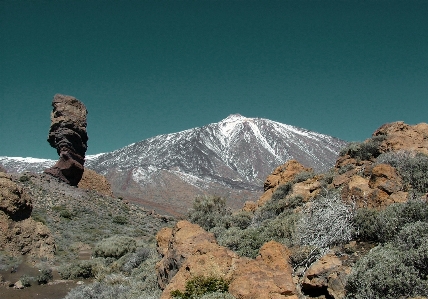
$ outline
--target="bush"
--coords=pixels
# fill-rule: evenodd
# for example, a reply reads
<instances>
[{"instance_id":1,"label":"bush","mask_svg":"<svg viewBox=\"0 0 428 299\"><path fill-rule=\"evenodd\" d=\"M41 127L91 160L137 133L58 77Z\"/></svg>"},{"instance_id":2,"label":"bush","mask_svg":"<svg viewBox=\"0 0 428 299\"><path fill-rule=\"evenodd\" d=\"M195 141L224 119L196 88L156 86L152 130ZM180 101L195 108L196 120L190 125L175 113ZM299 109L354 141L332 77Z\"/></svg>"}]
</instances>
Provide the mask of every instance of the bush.
<instances>
[{"instance_id":1,"label":"bush","mask_svg":"<svg viewBox=\"0 0 428 299\"><path fill-rule=\"evenodd\" d=\"M256 257L261 247L265 242L269 241L260 229L250 227L244 230L240 230L239 228L233 227L227 230L224 230L222 234L218 235L217 240L220 246L224 246L234 251L239 255L248 257L252 258Z\"/></svg>"},{"instance_id":2,"label":"bush","mask_svg":"<svg viewBox=\"0 0 428 299\"><path fill-rule=\"evenodd\" d=\"M119 299L124 298L122 299L129 298L126 295L129 289L129 287L124 286L120 284L116 284L112 285L104 283L96 282L89 285L84 285L73 289L68 293L64 299L80 299L84 298L97 299L112 298Z\"/></svg>"},{"instance_id":3,"label":"bush","mask_svg":"<svg viewBox=\"0 0 428 299\"><path fill-rule=\"evenodd\" d=\"M123 265L121 268L122 271L129 273L133 270L132 269L136 268L144 261L150 256L150 250L146 248L138 248L135 253L129 254L130 255L126 262L125 261Z\"/></svg>"},{"instance_id":4,"label":"bush","mask_svg":"<svg viewBox=\"0 0 428 299\"><path fill-rule=\"evenodd\" d=\"M211 276L207 277L201 276L197 276L192 278L186 282L185 291L183 292L176 290L172 291L171 294L173 298L190 299L197 298L204 295L204 294L217 292L224 293L228 291L229 283L228 281L220 277L213 277Z\"/></svg>"},{"instance_id":5,"label":"bush","mask_svg":"<svg viewBox=\"0 0 428 299\"><path fill-rule=\"evenodd\" d=\"M348 299L361 299L365 298L382 299L408 298L414 296L428 296L428 283L426 273L421 273L413 262L420 259L418 250L403 251L390 244L386 245L380 245L371 250L366 256L359 260L348 278L346 287ZM428 246L424 246L425 257L428 251ZM427 239L424 244L428 244Z\"/></svg>"},{"instance_id":6,"label":"bush","mask_svg":"<svg viewBox=\"0 0 428 299\"><path fill-rule=\"evenodd\" d=\"M416 153L408 151L398 151L396 152L391 152L385 153L379 156L377 160L377 164L385 163L390 165L394 167L402 178L408 189L410 185L415 191L422 193L428 193L428 156L420 153Z\"/></svg>"},{"instance_id":7,"label":"bush","mask_svg":"<svg viewBox=\"0 0 428 299\"><path fill-rule=\"evenodd\" d=\"M251 223L253 218L253 214L250 212L244 211L240 211L235 214L233 214L230 218L230 226L233 227L237 227L241 229L246 229Z\"/></svg>"},{"instance_id":8,"label":"bush","mask_svg":"<svg viewBox=\"0 0 428 299\"><path fill-rule=\"evenodd\" d=\"M79 261L76 263L62 265L59 269L59 273L62 279L69 279L84 278L84 279L93 277L98 273L97 269L100 269L102 262L98 259L94 259L90 260L85 260Z\"/></svg>"},{"instance_id":9,"label":"bush","mask_svg":"<svg viewBox=\"0 0 428 299\"><path fill-rule=\"evenodd\" d=\"M94 255L97 257L102 257L106 258L111 257L117 259L129 252L134 252L136 248L136 243L135 239L130 237L124 236L118 236L116 235L109 238L103 240L97 243L94 249Z\"/></svg>"},{"instance_id":10,"label":"bush","mask_svg":"<svg viewBox=\"0 0 428 299\"><path fill-rule=\"evenodd\" d=\"M315 175L316 174L312 171L303 171L301 172L296 174L294 177L292 182L294 183L298 183L303 182L314 177Z\"/></svg>"},{"instance_id":11,"label":"bush","mask_svg":"<svg viewBox=\"0 0 428 299\"><path fill-rule=\"evenodd\" d=\"M51 280L53 279L52 270L52 269L47 268L39 269L40 273L36 279L39 285L42 284L46 284Z\"/></svg>"},{"instance_id":12,"label":"bush","mask_svg":"<svg viewBox=\"0 0 428 299\"><path fill-rule=\"evenodd\" d=\"M313 246L319 248L328 248L333 245L346 243L351 240L355 233L355 231L352 220L353 220L353 207L342 202L338 193L329 193L324 197L318 198L313 202L304 210L301 218L297 226L297 233L300 244Z\"/></svg>"},{"instance_id":13,"label":"bush","mask_svg":"<svg viewBox=\"0 0 428 299\"><path fill-rule=\"evenodd\" d=\"M34 278L29 276L25 274L21 276L20 279L21 282L24 287L30 287L32 282L34 281Z\"/></svg>"},{"instance_id":14,"label":"bush","mask_svg":"<svg viewBox=\"0 0 428 299\"><path fill-rule=\"evenodd\" d=\"M117 215L119 216L114 216L113 219L113 223L119 224L120 225L124 225L128 223L128 221L126 217L125 216Z\"/></svg>"},{"instance_id":15,"label":"bush","mask_svg":"<svg viewBox=\"0 0 428 299\"><path fill-rule=\"evenodd\" d=\"M353 142L349 143L346 147L341 150L339 154L341 156L348 155L353 158L360 160L369 160L377 157L381 154L380 147L381 143L385 140L386 136L375 136L369 139L364 142Z\"/></svg>"},{"instance_id":16,"label":"bush","mask_svg":"<svg viewBox=\"0 0 428 299\"><path fill-rule=\"evenodd\" d=\"M273 193L271 199L273 200L277 200L285 198L287 195L291 193L293 184L290 182L281 185L277 187L277 188Z\"/></svg>"},{"instance_id":17,"label":"bush","mask_svg":"<svg viewBox=\"0 0 428 299\"><path fill-rule=\"evenodd\" d=\"M357 210L353 222L358 232L359 238L366 241L372 241L384 243L393 240L406 224L418 222L416 221L428 222L428 202L420 200L410 200L404 203L398 203L390 205L381 211L377 211L365 208Z\"/></svg>"},{"instance_id":18,"label":"bush","mask_svg":"<svg viewBox=\"0 0 428 299\"><path fill-rule=\"evenodd\" d=\"M193 208L189 211L188 216L188 220L191 222L199 225L207 231L217 226L227 226L228 218L232 214L230 210L226 206L226 202L224 198L216 196L205 196L203 197L197 197L193 204Z\"/></svg>"},{"instance_id":19,"label":"bush","mask_svg":"<svg viewBox=\"0 0 428 299\"><path fill-rule=\"evenodd\" d=\"M299 195L292 197L281 198L273 197L268 201L258 210L255 213L253 221L253 224L257 225L267 219L273 219L279 215L287 211L291 212L293 210L298 207L303 205L304 201L303 197Z\"/></svg>"}]
</instances>

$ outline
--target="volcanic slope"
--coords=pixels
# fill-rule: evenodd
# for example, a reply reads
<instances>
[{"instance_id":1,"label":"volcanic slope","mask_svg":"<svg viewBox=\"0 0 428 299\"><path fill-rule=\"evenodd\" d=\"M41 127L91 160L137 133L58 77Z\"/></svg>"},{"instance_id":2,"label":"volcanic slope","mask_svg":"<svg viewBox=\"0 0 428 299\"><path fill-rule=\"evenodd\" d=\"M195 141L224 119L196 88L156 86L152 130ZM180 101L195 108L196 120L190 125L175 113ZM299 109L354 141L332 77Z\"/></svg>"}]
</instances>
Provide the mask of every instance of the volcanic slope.
<instances>
[{"instance_id":1,"label":"volcanic slope","mask_svg":"<svg viewBox=\"0 0 428 299\"><path fill-rule=\"evenodd\" d=\"M113 192L117 195L139 203L163 213L178 214L186 212L197 195L212 194L228 197L229 206L239 208L247 200L253 200L260 196L265 178L274 168L288 160L294 159L316 171L324 171L333 166L340 150L347 142L333 137L265 119L245 117L234 113L220 122L171 134L161 135L132 144L115 151L90 157L85 166L105 175L112 185Z\"/></svg>"}]
</instances>

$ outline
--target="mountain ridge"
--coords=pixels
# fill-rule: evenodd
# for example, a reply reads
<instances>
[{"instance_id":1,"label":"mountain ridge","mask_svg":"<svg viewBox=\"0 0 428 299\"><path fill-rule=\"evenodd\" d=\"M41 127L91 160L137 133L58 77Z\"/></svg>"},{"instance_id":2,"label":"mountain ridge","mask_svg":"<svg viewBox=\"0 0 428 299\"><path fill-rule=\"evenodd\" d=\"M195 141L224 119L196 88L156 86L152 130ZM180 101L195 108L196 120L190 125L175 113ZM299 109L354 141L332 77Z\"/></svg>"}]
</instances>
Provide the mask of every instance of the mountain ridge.
<instances>
[{"instance_id":1,"label":"mountain ridge","mask_svg":"<svg viewBox=\"0 0 428 299\"><path fill-rule=\"evenodd\" d=\"M262 192L263 183L266 177L274 168L290 159L294 159L316 171L324 171L333 166L339 151L346 143L337 138L262 118L248 118L239 114L232 114L219 122L178 132L155 136L126 146L112 152L88 156L85 163L86 167L105 175L112 184L112 189L117 196L155 203L157 209L159 202L167 206L174 207L182 213L189 208L195 196L206 194L215 194L232 198L232 206L242 206L244 199L256 199ZM0 162L9 166L0 158Z\"/></svg>"}]
</instances>

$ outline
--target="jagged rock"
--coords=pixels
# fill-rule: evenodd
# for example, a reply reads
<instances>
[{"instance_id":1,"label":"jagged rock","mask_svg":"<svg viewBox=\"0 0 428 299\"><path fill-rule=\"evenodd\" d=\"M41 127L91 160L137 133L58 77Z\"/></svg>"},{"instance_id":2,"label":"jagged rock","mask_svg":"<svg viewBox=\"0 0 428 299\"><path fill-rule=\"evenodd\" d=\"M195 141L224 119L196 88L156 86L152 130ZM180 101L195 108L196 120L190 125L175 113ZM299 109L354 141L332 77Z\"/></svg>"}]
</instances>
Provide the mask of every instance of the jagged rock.
<instances>
[{"instance_id":1,"label":"jagged rock","mask_svg":"<svg viewBox=\"0 0 428 299\"><path fill-rule=\"evenodd\" d=\"M328 296L337 299L341 299L345 297L345 290L346 280L350 273L351 268L343 265L341 259L333 253L328 253L312 264L306 272L301 286L303 293L310 295L311 297Z\"/></svg>"},{"instance_id":2,"label":"jagged rock","mask_svg":"<svg viewBox=\"0 0 428 299\"><path fill-rule=\"evenodd\" d=\"M240 257L232 251L217 244L213 234L207 232L197 225L186 221L179 221L172 230L164 229L157 236L159 253L164 253L162 260L157 264L156 269L160 286L164 289L161 299L171 299L170 291L177 290L184 291L187 279L197 276L210 276L221 277L231 281L229 292L237 298L280 298L297 299L295 286L292 281L291 268L288 264L288 252L284 246L274 241L265 244L260 251L260 255L254 260ZM170 235L167 246L164 239Z\"/></svg>"},{"instance_id":3,"label":"jagged rock","mask_svg":"<svg viewBox=\"0 0 428 299\"><path fill-rule=\"evenodd\" d=\"M6 173L7 171L1 163L0 166L0 172Z\"/></svg>"},{"instance_id":4,"label":"jagged rock","mask_svg":"<svg viewBox=\"0 0 428 299\"><path fill-rule=\"evenodd\" d=\"M109 196L113 196L113 193L111 189L111 185L103 175L99 174L91 169L85 168L83 174L83 175L78 185L79 188L90 190L94 190L103 195Z\"/></svg>"},{"instance_id":5,"label":"jagged rock","mask_svg":"<svg viewBox=\"0 0 428 299\"><path fill-rule=\"evenodd\" d=\"M381 147L382 152L402 150L411 150L423 153L428 155L428 124L422 123L415 125L408 125L401 121L397 122L389 123L383 125L374 132L372 136L386 136L386 139L382 142Z\"/></svg>"},{"instance_id":6,"label":"jagged rock","mask_svg":"<svg viewBox=\"0 0 428 299\"><path fill-rule=\"evenodd\" d=\"M298 299L297 291L292 278L292 271L291 267L288 263L289 259L289 251L281 244L275 241L270 241L262 246L259 254L256 259L240 258L236 263L236 270L234 270L229 288L229 292L237 298L245 299L258 298L270 298Z\"/></svg>"},{"instance_id":7,"label":"jagged rock","mask_svg":"<svg viewBox=\"0 0 428 299\"><path fill-rule=\"evenodd\" d=\"M276 168L272 173L272 174L268 176L264 184L264 189L265 193L260 197L257 203L259 207L260 206L264 205L265 202L270 199L273 193L279 185L285 184L292 181L298 173L305 171L311 171L311 168L307 168L295 160L291 160Z\"/></svg>"},{"instance_id":8,"label":"jagged rock","mask_svg":"<svg viewBox=\"0 0 428 299\"><path fill-rule=\"evenodd\" d=\"M336 188L349 182L351 179L356 173L356 169L352 169L342 173L344 174L336 175L333 179L333 186Z\"/></svg>"},{"instance_id":9,"label":"jagged rock","mask_svg":"<svg viewBox=\"0 0 428 299\"><path fill-rule=\"evenodd\" d=\"M27 255L32 258L41 257L52 259L54 254L55 248L54 240L50 233L49 229L44 224L35 221L30 217L32 209L32 201L30 196L22 188L12 181L10 177L4 173L0 173L0 250L4 250L14 255Z\"/></svg>"},{"instance_id":10,"label":"jagged rock","mask_svg":"<svg viewBox=\"0 0 428 299\"><path fill-rule=\"evenodd\" d=\"M160 255L165 256L168 250L169 242L170 238L171 240L172 232L172 228L166 227L164 228L163 228L157 233L156 238L157 250Z\"/></svg>"},{"instance_id":11,"label":"jagged rock","mask_svg":"<svg viewBox=\"0 0 428 299\"><path fill-rule=\"evenodd\" d=\"M379 164L373 168L369 183L368 183L370 188L377 188L389 194L400 191L403 187L401 178L397 173L394 167L387 164Z\"/></svg>"},{"instance_id":12,"label":"jagged rock","mask_svg":"<svg viewBox=\"0 0 428 299\"><path fill-rule=\"evenodd\" d=\"M0 211L3 211L11 220L17 221L25 219L31 216L32 209L32 202L30 196L22 188L12 181L12 179L7 174L0 172Z\"/></svg>"},{"instance_id":13,"label":"jagged rock","mask_svg":"<svg viewBox=\"0 0 428 299\"><path fill-rule=\"evenodd\" d=\"M48 139L49 144L56 149L60 158L54 166L45 170L45 172L64 181L70 185L77 186L82 177L84 170L84 160L87 147L88 136L86 130L87 123L86 122L87 110L83 103L71 96L56 94L52 102L53 110L51 114L51 124Z\"/></svg>"},{"instance_id":14,"label":"jagged rock","mask_svg":"<svg viewBox=\"0 0 428 299\"><path fill-rule=\"evenodd\" d=\"M308 201L318 195L321 189L321 185L318 178L314 177L309 179L302 182L297 183L293 185L293 191L291 195L289 196L302 196L304 200L304 201Z\"/></svg>"}]
</instances>

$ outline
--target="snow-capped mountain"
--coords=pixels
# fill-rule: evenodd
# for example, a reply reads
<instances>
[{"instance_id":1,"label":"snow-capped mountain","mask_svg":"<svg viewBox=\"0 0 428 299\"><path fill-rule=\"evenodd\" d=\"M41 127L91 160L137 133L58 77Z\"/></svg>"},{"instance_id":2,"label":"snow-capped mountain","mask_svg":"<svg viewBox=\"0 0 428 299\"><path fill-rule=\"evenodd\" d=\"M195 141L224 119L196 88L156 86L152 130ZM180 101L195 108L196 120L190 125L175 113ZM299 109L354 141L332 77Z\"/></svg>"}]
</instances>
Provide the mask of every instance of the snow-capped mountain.
<instances>
[{"instance_id":1,"label":"snow-capped mountain","mask_svg":"<svg viewBox=\"0 0 428 299\"><path fill-rule=\"evenodd\" d=\"M113 152L100 155L86 162L85 166L105 175L112 183L113 189L117 194L158 204L162 203L182 212L189 207L196 194L207 193L228 196L237 203L231 206L242 206L243 201L256 199L262 190L264 181L273 169L291 159L295 159L317 171L327 170L333 166L339 151L346 143L336 138L299 128L260 118L247 118L235 113L220 122L171 134L161 135L135 143Z\"/></svg>"},{"instance_id":2,"label":"snow-capped mountain","mask_svg":"<svg viewBox=\"0 0 428 299\"><path fill-rule=\"evenodd\" d=\"M257 118L247 118L238 114L234 114L219 122L175 133L156 136L127 146L112 152L86 157L85 166L105 175L111 183L115 194L139 202L162 212L183 213L191 206L195 196L203 194L214 194L228 197L231 207L242 207L243 202L256 199L262 193L264 179L278 166L291 159L295 159L304 165L318 171L327 170L333 166L339 151L347 142L333 137L265 119ZM0 157L0 162L9 170L39 172L55 163L53 160L40 160L40 165L36 167L37 161L14 158ZM29 168L22 166L28 161Z\"/></svg>"},{"instance_id":3,"label":"snow-capped mountain","mask_svg":"<svg viewBox=\"0 0 428 299\"><path fill-rule=\"evenodd\" d=\"M56 161L49 159L43 159L28 157L14 157L0 156L0 164L9 172L17 173L30 172L38 173L43 171L45 169L50 167L54 165Z\"/></svg>"}]
</instances>

